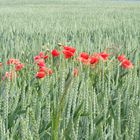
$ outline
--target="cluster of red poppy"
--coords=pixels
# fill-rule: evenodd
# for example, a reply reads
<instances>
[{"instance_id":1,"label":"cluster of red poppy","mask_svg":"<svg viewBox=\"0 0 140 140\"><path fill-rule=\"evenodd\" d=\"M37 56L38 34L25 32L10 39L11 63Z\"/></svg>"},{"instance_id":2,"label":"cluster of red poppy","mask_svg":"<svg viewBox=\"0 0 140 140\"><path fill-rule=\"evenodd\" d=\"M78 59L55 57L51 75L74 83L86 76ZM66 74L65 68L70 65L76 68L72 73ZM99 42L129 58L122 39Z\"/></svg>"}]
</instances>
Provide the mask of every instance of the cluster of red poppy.
<instances>
[{"instance_id":1,"label":"cluster of red poppy","mask_svg":"<svg viewBox=\"0 0 140 140\"><path fill-rule=\"evenodd\" d=\"M108 60L109 54L107 54L106 52L96 53L95 53L91 55L87 54L89 53L83 52L79 54L81 55L76 59L82 62L83 64L90 65L94 65L94 66L98 63L100 59L104 61Z\"/></svg>"},{"instance_id":2,"label":"cluster of red poppy","mask_svg":"<svg viewBox=\"0 0 140 140\"><path fill-rule=\"evenodd\" d=\"M44 54L43 52L40 52L39 55L35 56L34 59L35 63L38 65L39 69L40 70L36 73L36 77L39 78L43 78L48 75L52 75L53 72L52 69L46 67L45 60L48 59L49 56ZM77 49L72 47L66 46L62 47L64 48L62 51L64 55L65 59L69 59L69 58L73 57L76 50ZM51 52L52 57L59 57L60 53L57 49L53 49Z\"/></svg>"},{"instance_id":3,"label":"cluster of red poppy","mask_svg":"<svg viewBox=\"0 0 140 140\"><path fill-rule=\"evenodd\" d=\"M46 52L40 52L39 55L35 56L34 59L35 64L38 66L38 71L35 76L35 77L40 79L43 78L48 75L52 75L53 74L53 70L47 67L46 68L46 63L45 61L49 58L55 58L57 59L62 53L65 59L69 59L73 57L75 61L80 62L85 65L88 65L92 67L93 68L101 61L106 62L109 58L112 55L104 51L100 53L94 53L90 55L86 52L81 52L77 58L76 52L76 48L69 46L60 45L61 49L59 49L59 52L57 49L53 49L51 52L51 56ZM10 65L14 66L14 70L13 68L10 72L6 72L4 77L2 78L4 79L10 77L11 80L14 74L15 77L17 71L19 71L25 66L17 59L12 58L7 61L7 65ZM120 63L121 67L125 69L129 69L133 68L133 65L131 61L127 59L125 55L123 54L121 55L119 55L118 58L117 58ZM73 73L74 76L77 76L78 74L78 68L74 68ZM0 68L2 67L2 63L0 63Z\"/></svg>"},{"instance_id":4,"label":"cluster of red poppy","mask_svg":"<svg viewBox=\"0 0 140 140\"><path fill-rule=\"evenodd\" d=\"M79 56L78 59L79 60L85 64L94 65L98 63L100 59L104 61L107 61L110 55L108 53L104 52L98 53L94 53L93 55L89 56L88 53L83 52L83 53L80 54L80 58ZM128 69L133 68L133 65L131 61L126 58L124 54L120 55L119 55L117 59L118 59L119 62L121 62L121 66L125 69Z\"/></svg>"},{"instance_id":5,"label":"cluster of red poppy","mask_svg":"<svg viewBox=\"0 0 140 140\"><path fill-rule=\"evenodd\" d=\"M48 55L44 55L44 53L42 52L40 52L39 55L35 56L34 58L34 62L38 65L39 69L39 70L36 75L36 78L43 78L47 75L52 75L53 71L50 69L46 67L45 61L48 57Z\"/></svg>"},{"instance_id":6,"label":"cluster of red poppy","mask_svg":"<svg viewBox=\"0 0 140 140\"><path fill-rule=\"evenodd\" d=\"M12 65L13 64L15 68L15 71L20 71L24 66L24 64L19 61L21 60L12 58L7 61L7 65Z\"/></svg>"},{"instance_id":7,"label":"cluster of red poppy","mask_svg":"<svg viewBox=\"0 0 140 140\"><path fill-rule=\"evenodd\" d=\"M121 66L126 69L134 68L133 67L133 65L131 61L127 59L125 55L123 54L119 56L118 55L118 59L121 63Z\"/></svg>"},{"instance_id":8,"label":"cluster of red poppy","mask_svg":"<svg viewBox=\"0 0 140 140\"><path fill-rule=\"evenodd\" d=\"M94 53L91 55L90 55L86 52L84 52L80 53L78 57L77 56L75 60L78 62L78 61L84 64L84 65L88 65L93 67L93 68L98 64L100 60L104 62L106 62L109 58L111 54L106 53L106 51L99 53ZM36 75L37 78L43 78L47 75L51 75L52 74L52 70L46 67L45 62L45 60L49 58L49 55L44 55L43 51L42 53L41 51L40 54L34 57L35 64L36 63L37 63L39 67L39 70ZM76 49L76 48L69 46L65 46L61 45L62 48L59 52L57 49L53 49L51 52L52 57L59 57L61 53L63 54L65 59L69 59L73 57L75 55ZM125 69L129 69L133 67L133 65L131 61L127 59L126 59L125 55L122 55L118 56L119 63L120 62L121 62L121 66ZM74 68L73 75L76 76L78 75L78 69L76 68Z\"/></svg>"},{"instance_id":9,"label":"cluster of red poppy","mask_svg":"<svg viewBox=\"0 0 140 140\"><path fill-rule=\"evenodd\" d=\"M13 68L9 71L11 72L5 72L5 75L1 78L4 80L6 78L10 78L12 81L13 77L16 77L17 76L17 72L21 70L22 70L22 69L24 66L24 64L19 61L21 60L17 59L11 58L7 61L7 65L10 66L10 64ZM1 65L2 67L2 62Z\"/></svg>"}]
</instances>

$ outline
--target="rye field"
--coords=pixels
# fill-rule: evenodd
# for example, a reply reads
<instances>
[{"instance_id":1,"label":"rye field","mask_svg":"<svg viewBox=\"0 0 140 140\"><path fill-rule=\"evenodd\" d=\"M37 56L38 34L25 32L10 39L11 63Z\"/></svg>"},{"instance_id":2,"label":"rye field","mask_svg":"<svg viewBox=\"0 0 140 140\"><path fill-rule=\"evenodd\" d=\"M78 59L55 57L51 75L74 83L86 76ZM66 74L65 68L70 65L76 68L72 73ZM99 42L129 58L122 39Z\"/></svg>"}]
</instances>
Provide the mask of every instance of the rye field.
<instances>
[{"instance_id":1,"label":"rye field","mask_svg":"<svg viewBox=\"0 0 140 140\"><path fill-rule=\"evenodd\" d=\"M140 140L140 2L128 1L108 1L76 0L13 0L0 0L0 140Z\"/></svg>"}]
</instances>

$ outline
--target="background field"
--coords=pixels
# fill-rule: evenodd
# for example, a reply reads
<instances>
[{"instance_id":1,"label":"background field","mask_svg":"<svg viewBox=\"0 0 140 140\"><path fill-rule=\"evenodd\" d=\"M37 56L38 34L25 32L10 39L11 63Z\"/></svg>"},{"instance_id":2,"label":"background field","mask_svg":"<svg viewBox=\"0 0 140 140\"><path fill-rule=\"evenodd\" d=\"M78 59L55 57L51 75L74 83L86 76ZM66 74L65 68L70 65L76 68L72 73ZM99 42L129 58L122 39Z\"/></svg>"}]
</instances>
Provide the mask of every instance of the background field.
<instances>
[{"instance_id":1,"label":"background field","mask_svg":"<svg viewBox=\"0 0 140 140\"><path fill-rule=\"evenodd\" d=\"M30 140L34 139L49 140L49 139L56 140L58 139L63 140L90 140L119 140L123 139L128 140L140 140L140 89L139 85L140 81L140 15L140 2L115 1L111 1L71 0L52 0L48 1L42 0L0 0L0 58L4 64L10 57L18 58L25 64L25 68L21 74L18 80L11 84L7 80L4 84L1 80L0 109L0 140L9 140ZM116 47L118 54L125 53L128 58L134 63L134 69L131 71L123 71L117 66L108 62L105 71L102 66L90 75L88 70L81 73L77 79L73 79L68 90L66 96L63 92L67 89L67 74L67 64L51 77L47 77L44 82L33 81L33 77L36 73L33 68L33 59L41 50L43 51L47 48L52 49L56 47L59 42L76 47L78 52L85 51L89 53L94 52L100 52L107 48ZM4 70L1 75L10 68L4 65ZM60 101L61 97L65 97L61 105ZM104 71L98 72L102 67ZM73 67L73 62L70 67Z\"/></svg>"}]
</instances>

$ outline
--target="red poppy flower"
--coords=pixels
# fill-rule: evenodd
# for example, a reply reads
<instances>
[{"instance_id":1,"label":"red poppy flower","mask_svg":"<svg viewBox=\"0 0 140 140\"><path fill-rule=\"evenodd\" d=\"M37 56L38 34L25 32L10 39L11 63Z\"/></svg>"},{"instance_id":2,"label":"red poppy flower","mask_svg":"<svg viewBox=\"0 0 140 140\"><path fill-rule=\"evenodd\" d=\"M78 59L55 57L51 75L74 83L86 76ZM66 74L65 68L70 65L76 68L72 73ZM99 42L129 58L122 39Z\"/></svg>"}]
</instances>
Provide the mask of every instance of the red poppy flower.
<instances>
[{"instance_id":1,"label":"red poppy flower","mask_svg":"<svg viewBox=\"0 0 140 140\"><path fill-rule=\"evenodd\" d=\"M48 55L46 55L45 57L44 55L44 60L48 59Z\"/></svg>"},{"instance_id":2,"label":"red poppy flower","mask_svg":"<svg viewBox=\"0 0 140 140\"><path fill-rule=\"evenodd\" d=\"M40 52L39 55L41 58L44 58L44 53L42 52Z\"/></svg>"},{"instance_id":3,"label":"red poppy flower","mask_svg":"<svg viewBox=\"0 0 140 140\"><path fill-rule=\"evenodd\" d=\"M34 57L34 61L37 62L38 62L38 61L41 57L37 55L37 56Z\"/></svg>"},{"instance_id":4,"label":"red poppy flower","mask_svg":"<svg viewBox=\"0 0 140 140\"><path fill-rule=\"evenodd\" d=\"M124 59L121 64L122 67L126 69L134 68L133 67L133 65L131 61L127 59Z\"/></svg>"},{"instance_id":5,"label":"red poppy flower","mask_svg":"<svg viewBox=\"0 0 140 140\"><path fill-rule=\"evenodd\" d=\"M83 59L88 59L89 57L88 53L84 52L83 51L80 55L80 57L85 58Z\"/></svg>"},{"instance_id":6,"label":"red poppy flower","mask_svg":"<svg viewBox=\"0 0 140 140\"><path fill-rule=\"evenodd\" d=\"M55 49L53 51L52 49L52 53L51 51L53 57L57 57L61 54Z\"/></svg>"},{"instance_id":7,"label":"red poppy flower","mask_svg":"<svg viewBox=\"0 0 140 140\"><path fill-rule=\"evenodd\" d=\"M99 62L99 58L97 57L91 57L90 60L90 64L97 64Z\"/></svg>"},{"instance_id":8,"label":"red poppy flower","mask_svg":"<svg viewBox=\"0 0 140 140\"><path fill-rule=\"evenodd\" d=\"M39 78L40 79L45 77L46 75L46 73L42 71L39 71L38 73L37 71L36 78Z\"/></svg>"},{"instance_id":9,"label":"red poppy flower","mask_svg":"<svg viewBox=\"0 0 140 140\"><path fill-rule=\"evenodd\" d=\"M21 62L17 59L11 58L7 61L7 65L13 64L17 64Z\"/></svg>"},{"instance_id":10,"label":"red poppy flower","mask_svg":"<svg viewBox=\"0 0 140 140\"><path fill-rule=\"evenodd\" d=\"M66 59L70 58L75 55L73 54L75 53L71 53L73 52L67 50L64 50L62 51Z\"/></svg>"},{"instance_id":11,"label":"red poppy flower","mask_svg":"<svg viewBox=\"0 0 140 140\"><path fill-rule=\"evenodd\" d=\"M122 62L125 58L126 59L125 55L123 54L119 56L118 57L118 61Z\"/></svg>"},{"instance_id":12,"label":"red poppy flower","mask_svg":"<svg viewBox=\"0 0 140 140\"><path fill-rule=\"evenodd\" d=\"M10 58L7 62L7 65L13 64L15 60L14 58Z\"/></svg>"},{"instance_id":13,"label":"red poppy flower","mask_svg":"<svg viewBox=\"0 0 140 140\"><path fill-rule=\"evenodd\" d=\"M45 67L45 63L44 59L40 59L37 64L38 64L39 67Z\"/></svg>"},{"instance_id":14,"label":"red poppy flower","mask_svg":"<svg viewBox=\"0 0 140 140\"><path fill-rule=\"evenodd\" d=\"M24 64L20 63L16 65L15 66L16 71L20 71L24 66Z\"/></svg>"},{"instance_id":15,"label":"red poppy flower","mask_svg":"<svg viewBox=\"0 0 140 140\"><path fill-rule=\"evenodd\" d=\"M52 75L53 73L52 69L48 69L47 72L48 75Z\"/></svg>"},{"instance_id":16,"label":"red poppy flower","mask_svg":"<svg viewBox=\"0 0 140 140\"><path fill-rule=\"evenodd\" d=\"M107 60L109 56L110 55L105 52L101 52L99 55L103 60Z\"/></svg>"},{"instance_id":17,"label":"red poppy flower","mask_svg":"<svg viewBox=\"0 0 140 140\"><path fill-rule=\"evenodd\" d=\"M39 70L41 72L46 72L46 69L48 68L44 67L40 67Z\"/></svg>"},{"instance_id":18,"label":"red poppy flower","mask_svg":"<svg viewBox=\"0 0 140 140\"><path fill-rule=\"evenodd\" d=\"M69 46L64 46L64 49L73 53L75 53L76 49L76 48Z\"/></svg>"},{"instance_id":19,"label":"red poppy flower","mask_svg":"<svg viewBox=\"0 0 140 140\"><path fill-rule=\"evenodd\" d=\"M78 76L79 71L77 70L79 69L75 68L74 69L73 73L74 77Z\"/></svg>"}]
</instances>

